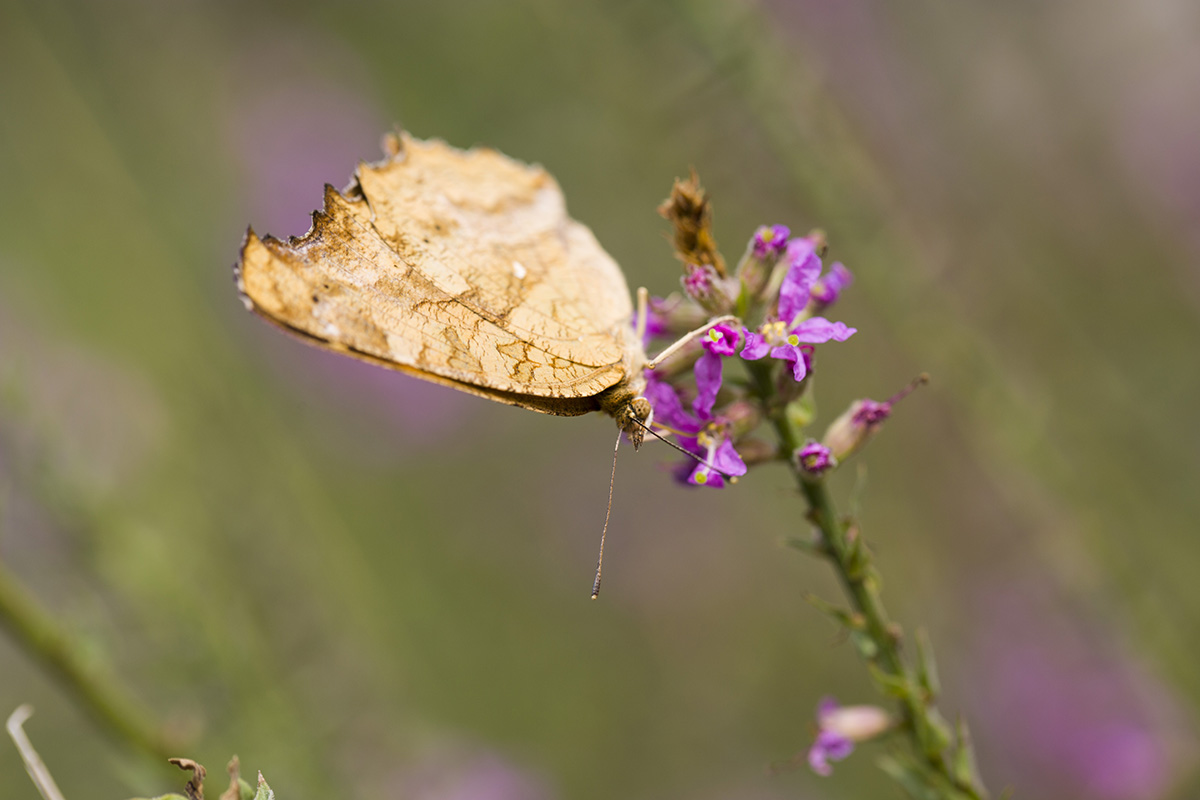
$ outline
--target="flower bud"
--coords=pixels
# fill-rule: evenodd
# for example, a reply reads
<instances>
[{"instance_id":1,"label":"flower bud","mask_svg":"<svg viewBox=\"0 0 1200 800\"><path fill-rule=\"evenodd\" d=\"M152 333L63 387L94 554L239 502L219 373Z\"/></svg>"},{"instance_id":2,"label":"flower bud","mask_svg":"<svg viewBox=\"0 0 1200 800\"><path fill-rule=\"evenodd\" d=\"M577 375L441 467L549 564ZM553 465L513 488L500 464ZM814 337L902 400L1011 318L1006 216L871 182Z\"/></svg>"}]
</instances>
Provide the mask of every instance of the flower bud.
<instances>
[{"instance_id":1,"label":"flower bud","mask_svg":"<svg viewBox=\"0 0 1200 800\"><path fill-rule=\"evenodd\" d=\"M890 414L894 405L918 387L929 381L928 374L922 374L894 396L883 402L866 399L855 400L846 411L829 426L823 439L823 444L829 448L838 462L843 461L859 449L873 436Z\"/></svg>"},{"instance_id":2,"label":"flower bud","mask_svg":"<svg viewBox=\"0 0 1200 800\"><path fill-rule=\"evenodd\" d=\"M758 428L762 422L762 415L759 404L742 399L738 399L730 403L721 411L721 415L727 423L729 434L735 441Z\"/></svg>"},{"instance_id":3,"label":"flower bud","mask_svg":"<svg viewBox=\"0 0 1200 800\"><path fill-rule=\"evenodd\" d=\"M687 263L684 268L684 274L680 281L685 293L713 316L728 314L734 307L734 300L724 282L712 265Z\"/></svg>"},{"instance_id":4,"label":"flower bud","mask_svg":"<svg viewBox=\"0 0 1200 800\"><path fill-rule=\"evenodd\" d=\"M780 256L786 248L790 231L786 226L780 225L760 226L748 245L747 250L737 268L736 275L740 279L743 293L752 301L759 301L764 294L774 268Z\"/></svg>"},{"instance_id":5,"label":"flower bud","mask_svg":"<svg viewBox=\"0 0 1200 800\"><path fill-rule=\"evenodd\" d=\"M882 708L865 705L840 707L833 698L826 697L819 703L817 713L818 734L807 755L809 764L815 773L824 776L830 775L832 771L831 761L841 761L852 753L856 744L876 737L888 730L894 724L890 715Z\"/></svg>"},{"instance_id":6,"label":"flower bud","mask_svg":"<svg viewBox=\"0 0 1200 800\"><path fill-rule=\"evenodd\" d=\"M783 225L773 225L771 226L760 226L752 238L751 245L753 255L760 260L765 260L772 255L777 256L786 249L791 230Z\"/></svg>"},{"instance_id":7,"label":"flower bud","mask_svg":"<svg viewBox=\"0 0 1200 800\"><path fill-rule=\"evenodd\" d=\"M809 309L810 315L819 315L829 306L836 302L842 291L853 282L853 275L839 262L835 262L827 273L819 278L810 290Z\"/></svg>"},{"instance_id":8,"label":"flower bud","mask_svg":"<svg viewBox=\"0 0 1200 800\"><path fill-rule=\"evenodd\" d=\"M861 399L853 402L847 410L830 425L823 438L823 443L837 461L843 461L863 446L866 442L878 429L890 413L892 407L886 402L878 402L868 399Z\"/></svg>"},{"instance_id":9,"label":"flower bud","mask_svg":"<svg viewBox=\"0 0 1200 800\"><path fill-rule=\"evenodd\" d=\"M664 298L651 298L648 318L653 320L656 316L663 323L663 336L676 338L703 325L710 316L703 309L676 291Z\"/></svg>"},{"instance_id":10,"label":"flower bud","mask_svg":"<svg viewBox=\"0 0 1200 800\"><path fill-rule=\"evenodd\" d=\"M831 732L852 742L862 742L870 740L884 733L894 724L894 720L886 710L877 706L869 705L840 706L830 704L822 706L818 713L818 726L821 730Z\"/></svg>"},{"instance_id":11,"label":"flower bud","mask_svg":"<svg viewBox=\"0 0 1200 800\"><path fill-rule=\"evenodd\" d=\"M838 464L833 457L829 448L811 439L795 452L794 457L797 467L808 476L819 477Z\"/></svg>"}]
</instances>

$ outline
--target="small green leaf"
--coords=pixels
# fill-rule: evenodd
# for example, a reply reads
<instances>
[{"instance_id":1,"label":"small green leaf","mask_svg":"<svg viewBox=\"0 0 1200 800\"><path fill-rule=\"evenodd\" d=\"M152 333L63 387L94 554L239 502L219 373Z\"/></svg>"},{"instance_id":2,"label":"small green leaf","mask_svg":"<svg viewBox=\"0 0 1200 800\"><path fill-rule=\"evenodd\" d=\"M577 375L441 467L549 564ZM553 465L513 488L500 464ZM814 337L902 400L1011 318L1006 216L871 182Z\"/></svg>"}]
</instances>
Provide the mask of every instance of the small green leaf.
<instances>
[{"instance_id":1,"label":"small green leaf","mask_svg":"<svg viewBox=\"0 0 1200 800\"><path fill-rule=\"evenodd\" d=\"M875 664L868 662L867 667L872 678L881 691L890 696L903 699L908 698L911 694L911 688L907 676L891 674L883 670Z\"/></svg>"},{"instance_id":2,"label":"small green leaf","mask_svg":"<svg viewBox=\"0 0 1200 800\"><path fill-rule=\"evenodd\" d=\"M976 788L982 786L982 782L978 772L971 736L965 719L959 717L956 728L957 740L952 766L953 774L956 781L965 786Z\"/></svg>"},{"instance_id":3,"label":"small green leaf","mask_svg":"<svg viewBox=\"0 0 1200 800\"><path fill-rule=\"evenodd\" d=\"M942 800L942 796L935 787L931 786L921 768L914 763L891 756L881 756L877 761L877 765L890 777L898 783L913 800Z\"/></svg>"},{"instance_id":4,"label":"small green leaf","mask_svg":"<svg viewBox=\"0 0 1200 800\"><path fill-rule=\"evenodd\" d=\"M910 756L897 754L881 757L877 762L880 768L897 782L915 800L974 800L976 795L956 787L943 775L934 771L931 767L915 760Z\"/></svg>"},{"instance_id":5,"label":"small green leaf","mask_svg":"<svg viewBox=\"0 0 1200 800\"><path fill-rule=\"evenodd\" d=\"M850 640L862 658L867 661L872 661L878 654L879 650L878 646L868 633L862 630L853 630L850 635Z\"/></svg>"},{"instance_id":6,"label":"small green leaf","mask_svg":"<svg viewBox=\"0 0 1200 800\"><path fill-rule=\"evenodd\" d=\"M274 794L265 780L260 771L258 777L258 786L255 794L253 800L274 800Z\"/></svg>"},{"instance_id":7,"label":"small green leaf","mask_svg":"<svg viewBox=\"0 0 1200 800\"><path fill-rule=\"evenodd\" d=\"M857 525L852 522L845 528L845 570L848 576L854 579L860 579L867 580L875 574L871 568L870 554L863 542L860 530Z\"/></svg>"},{"instance_id":8,"label":"small green leaf","mask_svg":"<svg viewBox=\"0 0 1200 800\"><path fill-rule=\"evenodd\" d=\"M931 758L940 758L952 741L952 733L949 725L936 709L931 707L925 707L925 713L914 720L914 725L916 736L924 752Z\"/></svg>"},{"instance_id":9,"label":"small green leaf","mask_svg":"<svg viewBox=\"0 0 1200 800\"><path fill-rule=\"evenodd\" d=\"M785 544L790 547L812 555L820 556L824 556L828 554L828 548L818 534L814 534L811 538L793 537L789 537L785 539Z\"/></svg>"},{"instance_id":10,"label":"small green leaf","mask_svg":"<svg viewBox=\"0 0 1200 800\"><path fill-rule=\"evenodd\" d=\"M811 593L805 593L804 599L820 611L842 626L854 631L860 630L864 623L860 616L846 609L837 606Z\"/></svg>"},{"instance_id":11,"label":"small green leaf","mask_svg":"<svg viewBox=\"0 0 1200 800\"><path fill-rule=\"evenodd\" d=\"M917 654L917 680L927 694L927 699L931 701L940 695L940 682L931 644L927 631L923 628L917 630L916 636Z\"/></svg>"},{"instance_id":12,"label":"small green leaf","mask_svg":"<svg viewBox=\"0 0 1200 800\"><path fill-rule=\"evenodd\" d=\"M738 296L735 305L735 312L739 319L744 319L748 313L751 301L749 289L744 279L739 282L740 287ZM739 263L738 270L740 272L742 268L742 263ZM743 257L743 262L745 261L745 257Z\"/></svg>"}]
</instances>

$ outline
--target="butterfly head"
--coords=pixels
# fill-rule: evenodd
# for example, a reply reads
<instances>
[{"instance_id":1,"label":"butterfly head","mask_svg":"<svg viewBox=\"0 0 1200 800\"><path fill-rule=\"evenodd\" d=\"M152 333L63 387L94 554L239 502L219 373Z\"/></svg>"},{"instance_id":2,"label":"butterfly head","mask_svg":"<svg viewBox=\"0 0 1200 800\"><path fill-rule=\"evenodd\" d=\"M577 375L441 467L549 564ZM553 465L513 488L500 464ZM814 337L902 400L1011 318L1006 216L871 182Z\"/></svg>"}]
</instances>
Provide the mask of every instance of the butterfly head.
<instances>
[{"instance_id":1,"label":"butterfly head","mask_svg":"<svg viewBox=\"0 0 1200 800\"><path fill-rule=\"evenodd\" d=\"M642 395L630 399L616 417L618 425L628 436L635 449L639 448L643 440L645 432L651 422L652 408L648 399Z\"/></svg>"},{"instance_id":2,"label":"butterfly head","mask_svg":"<svg viewBox=\"0 0 1200 800\"><path fill-rule=\"evenodd\" d=\"M647 429L651 423L652 408L649 400L637 390L644 388L642 383L627 382L614 386L599 396L600 409L615 419L619 428L627 434L629 439L636 449L640 447Z\"/></svg>"}]
</instances>

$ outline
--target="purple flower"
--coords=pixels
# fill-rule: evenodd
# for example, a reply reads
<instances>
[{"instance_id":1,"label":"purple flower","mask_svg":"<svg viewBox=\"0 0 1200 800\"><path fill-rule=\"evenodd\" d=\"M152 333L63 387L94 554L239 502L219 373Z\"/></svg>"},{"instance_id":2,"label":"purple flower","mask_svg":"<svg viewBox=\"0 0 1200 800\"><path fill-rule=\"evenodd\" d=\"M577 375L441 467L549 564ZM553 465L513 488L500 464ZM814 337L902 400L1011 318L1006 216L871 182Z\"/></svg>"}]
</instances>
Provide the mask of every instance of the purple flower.
<instances>
[{"instance_id":1,"label":"purple flower","mask_svg":"<svg viewBox=\"0 0 1200 800\"><path fill-rule=\"evenodd\" d=\"M814 440L810 440L796 452L796 460L802 470L812 475L819 475L836 465L829 448Z\"/></svg>"},{"instance_id":2,"label":"purple flower","mask_svg":"<svg viewBox=\"0 0 1200 800\"><path fill-rule=\"evenodd\" d=\"M790 232L789 228L783 225L760 226L755 233L752 240L753 255L757 258L764 260L770 256L779 254L787 247L788 239Z\"/></svg>"},{"instance_id":3,"label":"purple flower","mask_svg":"<svg viewBox=\"0 0 1200 800\"><path fill-rule=\"evenodd\" d=\"M693 402L694 411L703 417L709 417L717 395L720 389L723 377L722 357L734 355L740 338L739 331L727 325L721 324L709 329L702 339L704 352L695 364L694 371L697 388L697 396Z\"/></svg>"},{"instance_id":4,"label":"purple flower","mask_svg":"<svg viewBox=\"0 0 1200 800\"><path fill-rule=\"evenodd\" d=\"M856 743L873 739L888 730L894 722L884 709L872 705L839 706L833 698L826 697L821 700L817 709L818 734L808 753L808 762L813 771L822 776L829 776L833 770L829 762L843 760L851 754Z\"/></svg>"},{"instance_id":5,"label":"purple flower","mask_svg":"<svg viewBox=\"0 0 1200 800\"><path fill-rule=\"evenodd\" d=\"M731 442L725 435L723 431L717 435L711 435L707 429L700 433L696 439L680 439L680 445L704 459L705 463L689 464L685 461L683 466L688 468L686 475L680 473L679 478L690 485L724 488L725 483L724 475L739 476L746 474L747 468Z\"/></svg>"},{"instance_id":6,"label":"purple flower","mask_svg":"<svg viewBox=\"0 0 1200 800\"><path fill-rule=\"evenodd\" d=\"M787 361L792 364L793 376L797 382L803 379L811 366L811 348L803 346L831 341L845 341L857 331L841 322L832 322L821 317L814 317L803 321L788 331L783 322L778 320L767 322L756 332L746 331L746 343L741 353L741 357L748 360L758 360L769 353L771 357Z\"/></svg>"},{"instance_id":7,"label":"purple flower","mask_svg":"<svg viewBox=\"0 0 1200 800\"><path fill-rule=\"evenodd\" d=\"M790 265L781 285L778 303L778 319L790 326L805 309L809 301L812 288L819 278L822 267L821 261L816 252L816 245L813 240L801 237L788 241L786 256Z\"/></svg>"},{"instance_id":8,"label":"purple flower","mask_svg":"<svg viewBox=\"0 0 1200 800\"><path fill-rule=\"evenodd\" d=\"M823 276L810 288L810 299L818 312L836 302L842 290L852 283L853 277L848 269L839 262L835 262L827 273Z\"/></svg>"},{"instance_id":9,"label":"purple flower","mask_svg":"<svg viewBox=\"0 0 1200 800\"><path fill-rule=\"evenodd\" d=\"M842 461L858 450L862 446L875 434L889 416L894 405L928 380L928 375L922 375L889 399L881 402L868 399L857 400L830 425L823 438L823 443L830 448L835 459Z\"/></svg>"},{"instance_id":10,"label":"purple flower","mask_svg":"<svg viewBox=\"0 0 1200 800\"><path fill-rule=\"evenodd\" d=\"M829 762L844 760L853 752L855 743L835 732L822 730L818 734L808 753L808 761L811 768L816 774L827 777L832 774L832 767Z\"/></svg>"},{"instance_id":11,"label":"purple flower","mask_svg":"<svg viewBox=\"0 0 1200 800\"><path fill-rule=\"evenodd\" d=\"M722 488L725 482L722 474L741 477L748 470L729 438L730 421L719 415L691 413L686 410L677 392L671 385L649 372L645 394L653 409L655 422L675 433L680 446L703 459L707 463L684 462L676 477L688 484Z\"/></svg>"}]
</instances>

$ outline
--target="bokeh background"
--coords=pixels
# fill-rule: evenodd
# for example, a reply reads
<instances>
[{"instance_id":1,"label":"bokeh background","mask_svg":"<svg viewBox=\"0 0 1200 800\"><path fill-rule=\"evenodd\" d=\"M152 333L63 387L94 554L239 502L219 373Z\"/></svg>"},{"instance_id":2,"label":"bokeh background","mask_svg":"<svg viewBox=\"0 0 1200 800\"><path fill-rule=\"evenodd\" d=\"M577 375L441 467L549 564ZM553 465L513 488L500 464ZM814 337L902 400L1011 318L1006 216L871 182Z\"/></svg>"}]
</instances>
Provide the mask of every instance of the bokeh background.
<instances>
[{"instance_id":1,"label":"bokeh background","mask_svg":"<svg viewBox=\"0 0 1200 800\"><path fill-rule=\"evenodd\" d=\"M1119 800L1198 797L1200 426L1200 8L1187 0L1066 0L1057 3L817 2L206 2L2 0L0 25L0 559L70 634L77 648L216 774L233 752L289 800L320 797L517 800L527 798L898 798L864 748L829 779L766 768L807 748L819 697L865 702L875 697L856 655L801 594L837 595L824 566L780 546L780 537L804 531L801 505L784 470L762 469L730 491L688 491L671 483L661 447L625 455L619 468L603 599L587 599L610 470L611 420L550 418L488 403L305 348L243 311L229 273L245 225L279 235L304 233L325 181L341 186L394 122L463 147L483 142L554 172L576 217L589 224L636 284L663 295L678 283L657 202L694 165L715 200L717 238L734 258L758 223L821 226L858 281L836 309L860 334L819 354L821 425L857 396L886 397L922 370L934 375L836 485L843 498L862 479L862 520L886 578L886 597L902 624L928 627L938 652L948 709L971 719L987 784L1019 796ZM181 780L96 724L7 630L0 632L0 712L31 701L39 711L26 727L68 798L120 798L179 789ZM0 797L35 798L14 749L0 743Z\"/></svg>"}]
</instances>

